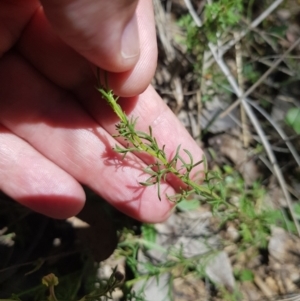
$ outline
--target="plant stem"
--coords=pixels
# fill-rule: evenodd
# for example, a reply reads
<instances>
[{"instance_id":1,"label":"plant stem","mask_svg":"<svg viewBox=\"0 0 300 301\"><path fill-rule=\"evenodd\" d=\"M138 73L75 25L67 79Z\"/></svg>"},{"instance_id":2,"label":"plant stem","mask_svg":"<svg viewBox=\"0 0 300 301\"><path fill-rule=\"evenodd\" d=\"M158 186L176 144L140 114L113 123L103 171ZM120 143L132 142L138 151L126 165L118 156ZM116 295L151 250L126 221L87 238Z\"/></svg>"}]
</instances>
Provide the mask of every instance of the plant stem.
<instances>
[{"instance_id":1,"label":"plant stem","mask_svg":"<svg viewBox=\"0 0 300 301\"><path fill-rule=\"evenodd\" d=\"M155 163L148 166L146 170L151 176L146 182L141 183L142 185L147 186L158 184L158 196L161 200L160 191L160 186L161 181L165 181L168 174L172 174L182 181L186 187L185 190L181 188L180 192L174 196L169 197L172 201L175 197L176 202L183 200L193 193L215 199L219 199L221 198L205 185L201 185L191 180L190 175L191 171L198 165L204 161L193 163L193 158L189 151L185 150L183 151L188 155L190 162L186 163L179 154L180 146L177 148L175 156L169 161L163 147L159 147L156 140L153 136L151 127L149 127L149 133L141 132L135 129L136 119L133 118L130 120L117 102L118 98L114 96L113 91L98 87L98 89L102 96L112 108L120 120L116 127L119 136L123 137L130 145L123 148L116 146L115 151L126 154L129 152L144 152L157 159ZM181 168L177 168L176 164L179 160L182 164Z\"/></svg>"}]
</instances>

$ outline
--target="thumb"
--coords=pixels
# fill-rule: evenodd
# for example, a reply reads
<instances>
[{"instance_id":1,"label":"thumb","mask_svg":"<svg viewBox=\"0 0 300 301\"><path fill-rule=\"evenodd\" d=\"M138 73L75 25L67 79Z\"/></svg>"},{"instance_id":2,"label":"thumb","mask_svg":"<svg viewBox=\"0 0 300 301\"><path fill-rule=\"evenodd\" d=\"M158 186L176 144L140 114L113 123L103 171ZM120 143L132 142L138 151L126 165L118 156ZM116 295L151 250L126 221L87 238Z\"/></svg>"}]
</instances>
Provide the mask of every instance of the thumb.
<instances>
[{"instance_id":1,"label":"thumb","mask_svg":"<svg viewBox=\"0 0 300 301\"><path fill-rule=\"evenodd\" d=\"M139 59L140 48L137 18L135 12L138 0L41 0L46 16L58 34L64 41L94 64L103 69L113 72L123 72L132 69Z\"/></svg>"}]
</instances>

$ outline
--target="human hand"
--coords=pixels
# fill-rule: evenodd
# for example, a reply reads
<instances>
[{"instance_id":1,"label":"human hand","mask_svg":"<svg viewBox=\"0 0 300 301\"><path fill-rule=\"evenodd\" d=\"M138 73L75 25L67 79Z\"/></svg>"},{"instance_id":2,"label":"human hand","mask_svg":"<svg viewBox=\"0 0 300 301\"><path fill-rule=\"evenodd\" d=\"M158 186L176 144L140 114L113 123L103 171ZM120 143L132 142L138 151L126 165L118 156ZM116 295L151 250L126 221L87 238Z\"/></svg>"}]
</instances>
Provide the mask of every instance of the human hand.
<instances>
[{"instance_id":1,"label":"human hand","mask_svg":"<svg viewBox=\"0 0 300 301\"><path fill-rule=\"evenodd\" d=\"M137 4L137 0L43 0L44 11L38 0L6 0L0 2L0 181L0 189L18 202L38 212L56 218L64 218L74 215L80 211L84 204L85 194L80 184L87 185L118 209L135 218L147 222L159 222L168 217L172 205L165 196L175 194L176 183L165 183L161 185L162 200L158 202L156 186L142 187L138 182L145 181L149 176L142 171L145 165L141 156L130 155L123 161L111 150L117 140L111 136L115 133L116 117L95 89L95 65L108 71L108 83L115 93L123 97L120 102L128 114L139 117L137 127L145 132L150 124L153 129L153 133L160 145L166 145L165 151L171 157L180 143L190 151L198 161L203 156L196 144L149 84L155 70L157 53L154 21L151 1L142 0Z\"/></svg>"}]
</instances>

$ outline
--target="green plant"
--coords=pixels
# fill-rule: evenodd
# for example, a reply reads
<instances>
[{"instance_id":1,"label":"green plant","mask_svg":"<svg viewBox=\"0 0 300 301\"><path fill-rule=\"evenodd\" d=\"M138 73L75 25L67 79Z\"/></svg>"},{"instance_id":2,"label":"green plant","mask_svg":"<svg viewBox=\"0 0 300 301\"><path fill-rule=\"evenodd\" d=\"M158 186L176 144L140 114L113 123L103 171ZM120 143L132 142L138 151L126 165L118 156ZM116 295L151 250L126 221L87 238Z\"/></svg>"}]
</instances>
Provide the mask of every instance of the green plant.
<instances>
[{"instance_id":1,"label":"green plant","mask_svg":"<svg viewBox=\"0 0 300 301\"><path fill-rule=\"evenodd\" d=\"M195 53L199 53L199 49L200 50L204 48L200 46L200 44L198 40L200 32L194 21L190 15L191 14L189 14L182 16L178 21L178 25L186 31L186 37L184 40L180 39L179 40L180 43L184 43L186 46L188 51Z\"/></svg>"},{"instance_id":2,"label":"green plant","mask_svg":"<svg viewBox=\"0 0 300 301\"><path fill-rule=\"evenodd\" d=\"M251 270L247 269L243 269L241 270L235 271L235 275L237 279L238 279L242 282L249 281L253 281L254 279L254 274Z\"/></svg>"},{"instance_id":3,"label":"green plant","mask_svg":"<svg viewBox=\"0 0 300 301\"><path fill-rule=\"evenodd\" d=\"M130 294L132 286L140 281L145 283L153 277L159 280L160 275L167 273L170 273L170 280L169 284L171 287L173 278L183 277L190 273L196 278L205 277L205 264L219 252L211 248L210 247L206 253L193 256L187 258L184 254L182 248L165 248L151 241L147 241L147 234L143 231L142 237L130 236L119 243L117 251L118 256L122 256L126 258L127 264L134 276L132 279L128 280L124 283L124 291L126 291ZM151 260L151 256L147 255L149 250L155 250L167 257L163 260ZM137 255L143 252L148 260L139 261ZM142 289L141 292L136 293L142 293Z\"/></svg>"},{"instance_id":4,"label":"green plant","mask_svg":"<svg viewBox=\"0 0 300 301\"><path fill-rule=\"evenodd\" d=\"M156 159L155 163L149 165L144 171L149 174L149 178L144 182L140 182L141 185L146 186L157 185L158 198L161 199L160 185L162 181L166 181L168 175L170 174L174 175L181 180L183 184L178 193L172 196L168 196L168 198L176 203L188 198L191 194L197 194L210 199L219 198L211 189L210 183L215 177L205 171L204 183L208 184L207 185L194 182L190 176L195 167L204 162L202 161L194 162L192 155L188 150L184 149L183 150L189 158L189 162L187 162L181 157L180 153L181 145L178 146L174 156L172 159L168 160L164 148L166 147L160 147L152 133L151 127L149 127L149 133L141 132L136 129L136 124L137 118L132 118L129 120L125 113L117 102L118 97L115 97L112 90L108 90L100 86L99 85L98 90L119 118L120 122L115 126L118 133L117 137L123 137L127 143L127 145L123 147L116 145L114 150L119 153L123 154L125 159L126 154L130 152L144 152ZM177 167L177 162L180 162L181 167Z\"/></svg>"},{"instance_id":5,"label":"green plant","mask_svg":"<svg viewBox=\"0 0 300 301\"><path fill-rule=\"evenodd\" d=\"M262 185L254 182L253 187L246 187L243 179L234 169L229 166L224 166L222 173L223 179L215 189L215 193L219 193L231 203L235 203L235 207L226 208L220 203L215 203L215 216L219 217L219 230L224 229L223 225L229 222L234 225L239 234L237 241L226 240L224 237L217 249L208 245L208 252L187 258L183 250L184 246L180 249L176 249L172 246L167 247L157 243L156 238L158 234L154 225L143 224L141 228L141 234L128 233L122 239L118 246L117 255L126 258L127 265L133 274L132 278L124 282L125 290L129 292L134 285L139 282L146 282L155 276L158 282L160 275L167 273L170 275L170 281L168 285L172 288L172 281L179 277L184 278L189 277L193 279L207 279L206 268L207 263L221 250L226 246L235 244L237 258L251 248L251 254L246 255L250 259L259 256L260 250L266 248L271 226L275 224L285 227L285 221L282 213L278 210L273 210L265 207L262 201L266 192ZM239 291L232 292L221 286L213 283L224 300L241 300ZM236 282L253 281L254 272L248 269L239 269L235 273ZM157 260L157 255L152 259L149 250L155 250L155 254L160 253L162 260ZM142 261L138 260L138 254L145 254Z\"/></svg>"},{"instance_id":6,"label":"green plant","mask_svg":"<svg viewBox=\"0 0 300 301\"><path fill-rule=\"evenodd\" d=\"M206 2L204 9L204 13L203 28L197 27L190 14L185 15L180 18L177 24L186 31L186 37L185 41L179 40L187 46L188 51L195 53L200 53L199 50L203 50L207 41L216 41L216 33L220 34L236 25L240 21L244 9L244 5L242 0L220 0L216 1Z\"/></svg>"},{"instance_id":7,"label":"green plant","mask_svg":"<svg viewBox=\"0 0 300 301\"><path fill-rule=\"evenodd\" d=\"M290 109L289 110L286 115L286 117L285 119L287 124L298 134L300 134L300 108L296 107Z\"/></svg>"},{"instance_id":8,"label":"green plant","mask_svg":"<svg viewBox=\"0 0 300 301\"><path fill-rule=\"evenodd\" d=\"M243 0L218 0L220 1L215 1L206 4L204 12L205 16L205 25L209 28L212 33L212 29L219 30L225 30L229 27L237 24L240 19L242 15L243 7Z\"/></svg>"},{"instance_id":9,"label":"green plant","mask_svg":"<svg viewBox=\"0 0 300 301\"><path fill-rule=\"evenodd\" d=\"M213 171L203 171L202 183L196 182L190 177L194 168L205 161L194 162L192 155L188 150L182 149L189 156L189 162L187 162L180 156L180 144L177 148L174 157L168 160L164 150L165 146L160 147L152 133L151 126L148 133L142 132L136 129L136 124L137 118L133 117L129 120L125 113L117 102L118 98L114 96L113 91L105 88L99 85L97 89L112 108L120 120L116 125L116 129L118 133L117 137L121 137L125 139L126 145L122 147L116 145L114 149L117 152L123 154L125 159L127 153L132 152L143 152L156 159L155 163L151 164L146 167L145 172L149 174L149 179L139 184L146 186L157 185L158 198L161 199L161 194L160 185L162 181L166 181L168 174L174 175L181 180L183 184L178 193L171 196L167 196L170 200L176 203L185 202L192 196L198 196L202 202L209 204L214 215L220 219L220 224L223 225L229 221L237 221L237 228L240 234L242 241L240 247L244 249L251 245L259 248L266 247L267 238L270 233L270 225L283 221L280 212L265 208L261 201L264 193L262 188L258 183L254 183L252 189L247 189L241 176L229 166L223 166L224 171L219 170ZM238 195L238 199L234 200L233 195ZM151 234L153 238L153 232L147 232ZM178 162L182 165L178 167Z\"/></svg>"}]
</instances>

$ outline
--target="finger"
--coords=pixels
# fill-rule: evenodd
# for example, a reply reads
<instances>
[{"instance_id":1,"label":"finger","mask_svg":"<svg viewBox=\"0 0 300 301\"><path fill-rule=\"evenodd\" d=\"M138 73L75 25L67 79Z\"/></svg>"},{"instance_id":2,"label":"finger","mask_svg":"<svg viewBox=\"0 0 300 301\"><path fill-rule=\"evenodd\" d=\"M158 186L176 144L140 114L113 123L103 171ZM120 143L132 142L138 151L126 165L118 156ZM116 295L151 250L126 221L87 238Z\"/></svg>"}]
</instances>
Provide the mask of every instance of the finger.
<instances>
[{"instance_id":1,"label":"finger","mask_svg":"<svg viewBox=\"0 0 300 301\"><path fill-rule=\"evenodd\" d=\"M8 1L0 1L0 35L1 39L0 48L0 57L13 46L20 36L25 26L29 21L34 12L40 5L37 0L10 0Z\"/></svg>"},{"instance_id":2,"label":"finger","mask_svg":"<svg viewBox=\"0 0 300 301\"><path fill-rule=\"evenodd\" d=\"M129 70L137 63L139 57L140 51L139 32L137 16L135 12L138 0L113 0L109 1L105 0L41 0L46 14L51 23L64 41L94 64L109 71L118 72ZM151 9L146 13L151 14ZM148 25L153 27L154 23ZM144 0L142 2L151 2Z\"/></svg>"},{"instance_id":3,"label":"finger","mask_svg":"<svg viewBox=\"0 0 300 301\"><path fill-rule=\"evenodd\" d=\"M114 124L117 120L108 106L103 107L104 101L99 95L95 88L95 80L86 62L65 45L57 43L57 38L47 29L49 25L39 19L35 19L24 34L24 38L20 43L19 48L24 56L38 69L42 71L52 81L58 85L70 90L79 97L83 104L100 124L110 133L115 133ZM161 146L166 145L166 151L170 159L180 144L186 149L192 152L195 162L202 160L203 153L178 120L152 88L148 88L145 92L133 101L132 99L119 100L126 106L127 102L127 112L138 118L138 129L148 131L148 126L151 125L158 140ZM109 87L113 89L113 77L109 82ZM187 154L182 151L181 154L183 158L188 159ZM197 171L201 170L204 166L199 165ZM128 83L134 84L131 77ZM162 124L158 125L158 119ZM135 82L139 83L138 78ZM36 26L39 22L40 26ZM30 47L34 44L34 48Z\"/></svg>"},{"instance_id":4,"label":"finger","mask_svg":"<svg viewBox=\"0 0 300 301\"><path fill-rule=\"evenodd\" d=\"M138 21L140 38L140 57L136 65L130 71L119 73L108 73L108 82L109 86L117 95L125 97L135 96L143 92L148 86L154 76L157 64L157 51L156 34L154 25L155 23L153 14L152 1L144 0L140 1L136 12L138 17Z\"/></svg>"},{"instance_id":5,"label":"finger","mask_svg":"<svg viewBox=\"0 0 300 301\"><path fill-rule=\"evenodd\" d=\"M43 73L52 81L60 86L70 90L75 94L79 96L83 104L100 124L110 133L115 133L114 124L112 121L118 122L113 113L108 107L103 107L104 100L99 97L99 94L94 87L96 82L87 63L69 48L62 44L57 42L57 37L49 30L49 26L42 16L37 15L30 25L29 25L19 46L20 50L25 57L29 59L32 64ZM161 146L166 145L167 155L171 158L179 145L192 152L195 162L202 160L203 153L178 120L152 88L149 88L134 101L130 99L119 100L126 106L127 102L127 112L131 113L135 118L139 116L138 123L139 129L147 131L150 124L153 127ZM140 79L132 77L137 77L141 70L134 70L129 79L124 84L130 86L138 85ZM114 89L115 78L113 74L109 81L109 87ZM183 151L181 154L183 158L188 159L187 154ZM162 124L157 126L157 120L162 120ZM200 170L204 167L200 164L196 171ZM119 90L113 91L118 95Z\"/></svg>"},{"instance_id":6,"label":"finger","mask_svg":"<svg viewBox=\"0 0 300 301\"><path fill-rule=\"evenodd\" d=\"M178 119L150 85L145 92L134 98L119 99L118 102L126 113L129 120L132 118L137 118L136 126L136 130L145 132L149 134L149 125L152 129L153 135L156 139L160 148L164 147L168 159L171 160L174 156L179 145L180 147L180 155L186 163L190 163L190 159L184 149L188 150L192 155L194 163L203 160L203 152ZM116 124L119 121L115 114L109 106L100 106L99 92L89 87L81 86L76 92L81 98L88 111L95 119L100 124L111 134L117 134L116 129ZM199 164L190 175L197 181L202 179L204 167L203 164ZM177 169L182 167L182 163L178 159ZM147 159L140 153L135 154L143 159ZM173 186L176 187L179 183L174 181ZM118 141L125 143L122 139Z\"/></svg>"},{"instance_id":7,"label":"finger","mask_svg":"<svg viewBox=\"0 0 300 301\"><path fill-rule=\"evenodd\" d=\"M162 201L158 201L156 186L143 187L138 183L145 181L149 176L143 172L145 165L133 155L129 155L127 160L123 160L111 149L116 141L89 116L72 96L56 89L53 85L40 77L36 70L15 56L7 56L0 61L0 99L4 99L0 104L0 122L23 139L27 141L37 150L81 183L90 187L117 208L135 218L148 222L156 222L164 220L168 216L173 205L168 200L166 195L174 194L174 189L165 183L161 184Z\"/></svg>"},{"instance_id":8,"label":"finger","mask_svg":"<svg viewBox=\"0 0 300 301\"><path fill-rule=\"evenodd\" d=\"M42 10L38 10L26 28L18 45L19 51L39 70L61 87L69 89L89 80L94 81L94 77L90 65L76 52L61 41L53 31ZM142 1L138 7L137 12L138 15L143 15L143 18L139 18L141 49L141 55L136 65L130 71L118 73L109 73L108 78L109 84L116 94L122 96L131 96L136 95L145 90L154 74L156 66L157 56L156 40L154 28L150 27L152 15L146 12L151 1ZM97 59L101 60L100 55Z\"/></svg>"},{"instance_id":9,"label":"finger","mask_svg":"<svg viewBox=\"0 0 300 301\"><path fill-rule=\"evenodd\" d=\"M76 214L83 208L85 197L82 187L70 176L65 172L35 150L27 143L12 133L7 129L0 125L0 189L15 200L33 210L53 218L67 218Z\"/></svg>"}]
</instances>

